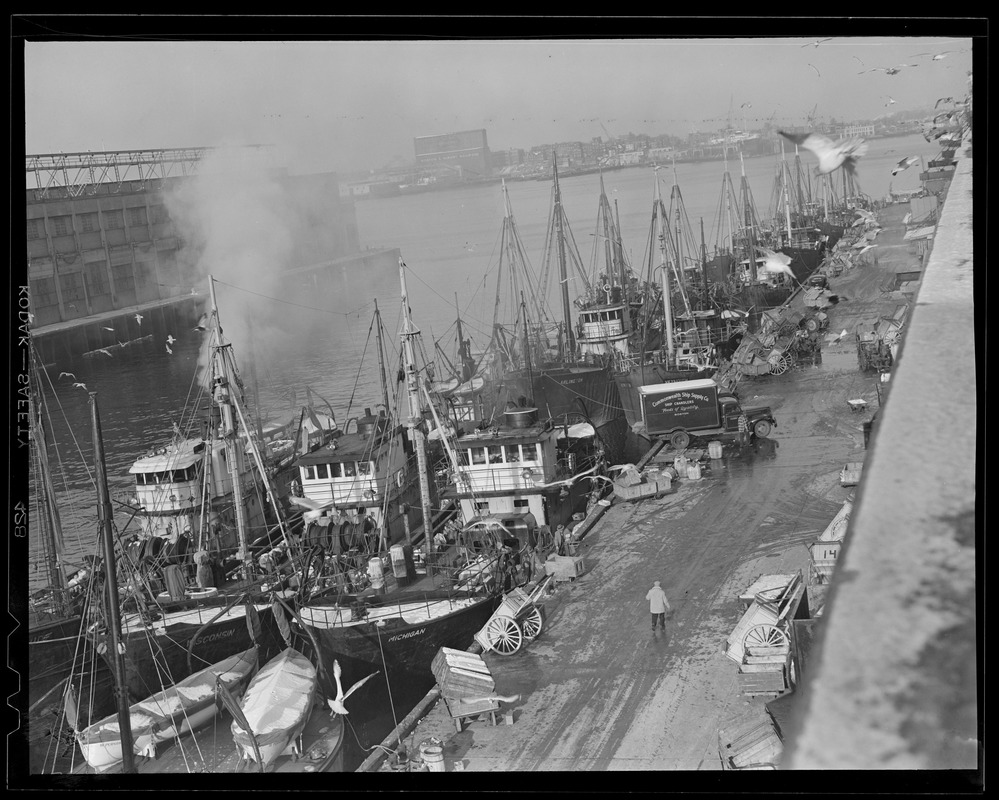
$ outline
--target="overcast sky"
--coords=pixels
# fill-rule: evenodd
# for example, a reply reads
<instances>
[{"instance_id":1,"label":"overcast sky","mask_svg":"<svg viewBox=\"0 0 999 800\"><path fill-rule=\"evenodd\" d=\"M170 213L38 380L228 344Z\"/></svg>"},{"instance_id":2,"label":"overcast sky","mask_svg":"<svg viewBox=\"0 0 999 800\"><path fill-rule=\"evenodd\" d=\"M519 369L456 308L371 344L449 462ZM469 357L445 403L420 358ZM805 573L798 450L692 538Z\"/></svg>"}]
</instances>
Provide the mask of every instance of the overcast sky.
<instances>
[{"instance_id":1,"label":"overcast sky","mask_svg":"<svg viewBox=\"0 0 999 800\"><path fill-rule=\"evenodd\" d=\"M971 39L939 37L833 37L814 46L815 38L441 41L293 41L196 42L110 41L25 42L25 147L28 154L243 144L274 144L276 163L296 173L381 167L393 159L414 160L413 137L485 127L491 150L628 133L673 134L717 130L730 118L736 127L759 127L766 119L782 125L804 125L812 111L818 120L871 118L899 110L932 107L939 97L967 95L967 72L971 67ZM894 75L869 70L906 64Z\"/></svg>"}]
</instances>

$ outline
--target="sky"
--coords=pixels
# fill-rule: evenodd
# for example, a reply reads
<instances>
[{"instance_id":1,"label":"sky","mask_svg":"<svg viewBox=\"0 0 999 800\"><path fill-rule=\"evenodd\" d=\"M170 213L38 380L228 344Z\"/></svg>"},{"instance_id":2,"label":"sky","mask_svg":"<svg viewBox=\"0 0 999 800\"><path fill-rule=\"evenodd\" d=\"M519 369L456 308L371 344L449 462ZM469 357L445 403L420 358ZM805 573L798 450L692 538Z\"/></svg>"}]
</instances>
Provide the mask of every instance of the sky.
<instances>
[{"instance_id":1,"label":"sky","mask_svg":"<svg viewBox=\"0 0 999 800\"><path fill-rule=\"evenodd\" d=\"M757 128L769 119L775 125L806 125L809 116L818 121L872 118L900 110L931 108L938 98L967 96L972 39L923 35L916 37L855 36L851 37L630 39L244 41L26 41L24 46L25 150L29 154L251 144L272 144L276 164L294 173L351 172L414 159L413 137L484 128L492 150L638 133L686 135L693 131L715 131L730 121L737 127ZM906 64L893 76L882 69Z\"/></svg>"}]
</instances>

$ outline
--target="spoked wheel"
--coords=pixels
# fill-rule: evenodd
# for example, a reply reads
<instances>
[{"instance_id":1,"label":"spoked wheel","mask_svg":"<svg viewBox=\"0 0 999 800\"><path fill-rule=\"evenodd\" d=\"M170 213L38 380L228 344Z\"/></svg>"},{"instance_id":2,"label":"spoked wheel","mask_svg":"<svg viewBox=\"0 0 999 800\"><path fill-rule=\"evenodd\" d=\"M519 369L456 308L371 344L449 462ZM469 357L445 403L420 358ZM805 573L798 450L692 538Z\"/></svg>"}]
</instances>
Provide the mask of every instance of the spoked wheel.
<instances>
[{"instance_id":1,"label":"spoked wheel","mask_svg":"<svg viewBox=\"0 0 999 800\"><path fill-rule=\"evenodd\" d=\"M540 635L544 624L544 615L542 609L537 606L532 606L531 610L527 612L520 622L524 637L529 641L532 641Z\"/></svg>"},{"instance_id":2,"label":"spoked wheel","mask_svg":"<svg viewBox=\"0 0 999 800\"><path fill-rule=\"evenodd\" d=\"M786 647L788 643L787 637L781 629L769 624L761 624L750 629L746 635L744 641L744 645L747 649L755 647L780 648Z\"/></svg>"},{"instance_id":3,"label":"spoked wheel","mask_svg":"<svg viewBox=\"0 0 999 800\"><path fill-rule=\"evenodd\" d=\"M790 362L787 356L781 355L770 361L770 373L776 375L784 374L790 368Z\"/></svg>"},{"instance_id":4,"label":"spoked wheel","mask_svg":"<svg viewBox=\"0 0 999 800\"><path fill-rule=\"evenodd\" d=\"M492 618L487 626L486 635L494 651L503 655L508 655L517 652L522 645L524 637L521 629L516 620L505 616Z\"/></svg>"}]
</instances>

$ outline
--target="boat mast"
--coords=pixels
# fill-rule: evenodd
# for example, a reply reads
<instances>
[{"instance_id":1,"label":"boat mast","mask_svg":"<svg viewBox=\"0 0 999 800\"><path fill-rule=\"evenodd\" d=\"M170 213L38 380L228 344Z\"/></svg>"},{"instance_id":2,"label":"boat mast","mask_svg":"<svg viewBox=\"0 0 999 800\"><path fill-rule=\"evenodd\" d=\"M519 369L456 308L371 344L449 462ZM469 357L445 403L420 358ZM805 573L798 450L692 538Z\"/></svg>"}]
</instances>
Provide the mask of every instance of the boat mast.
<instances>
[{"instance_id":1,"label":"boat mast","mask_svg":"<svg viewBox=\"0 0 999 800\"><path fill-rule=\"evenodd\" d=\"M568 351L565 355L570 360L575 352L575 339L571 319L567 269L566 265L565 242L565 237L563 225L563 215L560 190L557 171L557 154L553 147L554 208L558 247L559 267L559 274L561 285L563 323L565 328Z\"/></svg>"},{"instance_id":2,"label":"boat mast","mask_svg":"<svg viewBox=\"0 0 999 800\"><path fill-rule=\"evenodd\" d=\"M210 274L209 282L211 313L216 322L217 340L212 358L221 362L213 368L212 376L213 384L212 388L213 398L220 411L220 433L224 441L233 494L233 500L240 551L244 567L244 577L248 582L252 577L252 559L246 538L246 524L242 482L239 468L242 461L238 446L238 434L236 418L233 413L233 406L229 382L231 377L225 367L225 352L230 346L223 343L221 326L218 320L218 311L213 278Z\"/></svg>"},{"instance_id":3,"label":"boat mast","mask_svg":"<svg viewBox=\"0 0 999 800\"><path fill-rule=\"evenodd\" d=\"M665 210L662 202L658 172L661 167L657 166L654 168L655 174L655 208L659 226L658 234L660 253L660 264L658 268L661 272L662 292L664 313L663 332L667 347L667 365L673 364L675 359L675 347L673 337L673 327L672 302L666 250L666 227Z\"/></svg>"},{"instance_id":4,"label":"boat mast","mask_svg":"<svg viewBox=\"0 0 999 800\"><path fill-rule=\"evenodd\" d=\"M619 209L617 200L616 198L614 203L615 225L615 253L619 263L621 285L624 302L628 303L628 281L626 261L624 257L624 252L619 215ZM629 323L629 318L626 314L625 322Z\"/></svg>"},{"instance_id":5,"label":"boat mast","mask_svg":"<svg viewBox=\"0 0 999 800\"><path fill-rule=\"evenodd\" d=\"M751 282L755 284L757 279L756 258L756 238L755 234L753 206L750 198L748 180L745 173L744 159L740 151L741 169L741 186L743 194L743 203L744 223L748 232L747 248Z\"/></svg>"},{"instance_id":6,"label":"boat mast","mask_svg":"<svg viewBox=\"0 0 999 800\"><path fill-rule=\"evenodd\" d=\"M784 155L784 146L782 137L781 142L781 170L784 200L785 218L787 234L787 241L789 248L792 244L792 229L790 209L790 187L788 177L788 167Z\"/></svg>"},{"instance_id":7,"label":"boat mast","mask_svg":"<svg viewBox=\"0 0 999 800\"><path fill-rule=\"evenodd\" d=\"M108 624L111 647L111 655L114 664L118 705L119 735L122 753L122 772L133 775L136 771L133 755L133 739L131 731L123 645L120 641L121 625L114 545L112 533L112 514L107 482L102 434L95 392L89 392L91 411L95 459L95 469L98 492L98 519L104 554L105 579L109 617Z\"/></svg>"},{"instance_id":8,"label":"boat mast","mask_svg":"<svg viewBox=\"0 0 999 800\"><path fill-rule=\"evenodd\" d=\"M56 503L48 457L41 404L36 401L35 393L29 393L29 404L30 418L33 422L30 433L35 445L42 484L41 488L44 499L44 514L46 534L46 556L50 576L49 580L50 586L57 594L58 601L61 608L66 598L65 593L67 586L62 559L64 551L64 542L60 516ZM31 347L32 370L34 374L38 398L41 398L41 387L38 381L38 368L33 347Z\"/></svg>"},{"instance_id":9,"label":"boat mast","mask_svg":"<svg viewBox=\"0 0 999 800\"><path fill-rule=\"evenodd\" d=\"M406 264L400 256L399 265L403 315L403 327L401 335L409 402L409 416L406 421L410 440L416 452L419 477L420 498L423 517L424 537L428 554L434 550L432 516L429 488L427 480L427 459L424 435L421 425L422 421L421 403L413 340L421 332L412 325L406 279Z\"/></svg>"},{"instance_id":10,"label":"boat mast","mask_svg":"<svg viewBox=\"0 0 999 800\"><path fill-rule=\"evenodd\" d=\"M385 368L384 350L382 336L382 328L377 298L374 301L374 307L376 330L376 338L381 387L386 414L390 414L391 410L389 403L389 394L387 376Z\"/></svg>"}]
</instances>

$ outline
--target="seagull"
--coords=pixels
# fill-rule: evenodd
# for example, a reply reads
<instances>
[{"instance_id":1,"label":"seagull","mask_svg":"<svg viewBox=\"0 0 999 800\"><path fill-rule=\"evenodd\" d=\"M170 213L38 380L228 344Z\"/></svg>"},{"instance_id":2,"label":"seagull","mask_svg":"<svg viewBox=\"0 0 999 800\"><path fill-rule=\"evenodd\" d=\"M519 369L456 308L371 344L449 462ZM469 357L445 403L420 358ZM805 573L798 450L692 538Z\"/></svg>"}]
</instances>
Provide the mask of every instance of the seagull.
<instances>
[{"instance_id":1,"label":"seagull","mask_svg":"<svg viewBox=\"0 0 999 800\"><path fill-rule=\"evenodd\" d=\"M813 64L809 63L808 62L808 66L812 67L816 72L819 77L821 77L821 74L817 68Z\"/></svg>"},{"instance_id":2,"label":"seagull","mask_svg":"<svg viewBox=\"0 0 999 800\"><path fill-rule=\"evenodd\" d=\"M173 354L173 350L170 348L169 344L166 344L166 350L168 354Z\"/></svg>"},{"instance_id":3,"label":"seagull","mask_svg":"<svg viewBox=\"0 0 999 800\"><path fill-rule=\"evenodd\" d=\"M915 156L911 156L906 158L901 159L895 167L891 170L891 174L894 176L914 165L919 162L919 158Z\"/></svg>"},{"instance_id":4,"label":"seagull","mask_svg":"<svg viewBox=\"0 0 999 800\"><path fill-rule=\"evenodd\" d=\"M70 372L61 372L59 376L60 379L65 376L66 376L74 380L76 380L76 375Z\"/></svg>"},{"instance_id":5,"label":"seagull","mask_svg":"<svg viewBox=\"0 0 999 800\"><path fill-rule=\"evenodd\" d=\"M85 392L87 389L85 383L79 382L75 382L74 384L73 382L73 387L80 388L84 390Z\"/></svg>"},{"instance_id":6,"label":"seagull","mask_svg":"<svg viewBox=\"0 0 999 800\"><path fill-rule=\"evenodd\" d=\"M135 313L135 318L138 324L141 326L141 324L143 317L142 315L137 313L136 315Z\"/></svg>"},{"instance_id":7,"label":"seagull","mask_svg":"<svg viewBox=\"0 0 999 800\"><path fill-rule=\"evenodd\" d=\"M857 253L857 257L863 256L865 253L878 246L875 244L867 244Z\"/></svg>"},{"instance_id":8,"label":"seagull","mask_svg":"<svg viewBox=\"0 0 999 800\"><path fill-rule=\"evenodd\" d=\"M168 334L167 339L168 340L166 340L168 344L172 344L177 340L170 334Z\"/></svg>"},{"instance_id":9,"label":"seagull","mask_svg":"<svg viewBox=\"0 0 999 800\"><path fill-rule=\"evenodd\" d=\"M844 329L841 333L837 335L832 341L832 343L837 343L843 339L848 333L847 329Z\"/></svg>"},{"instance_id":10,"label":"seagull","mask_svg":"<svg viewBox=\"0 0 999 800\"><path fill-rule=\"evenodd\" d=\"M908 64L904 63L887 68L874 68L863 71L857 74L864 74L868 72L878 71L882 71L886 73L886 75L895 75L899 73L902 68L919 66L914 64Z\"/></svg>"},{"instance_id":11,"label":"seagull","mask_svg":"<svg viewBox=\"0 0 999 800\"><path fill-rule=\"evenodd\" d=\"M854 175L856 161L867 152L868 146L862 138L841 139L834 142L826 136L814 132L807 134L794 134L778 131L783 136L794 143L799 144L811 151L819 158L819 164L816 170L816 174L827 174L841 166L850 174Z\"/></svg>"},{"instance_id":12,"label":"seagull","mask_svg":"<svg viewBox=\"0 0 999 800\"><path fill-rule=\"evenodd\" d=\"M746 107L750 108L752 107L751 103L747 103L740 104L740 108L746 108Z\"/></svg>"},{"instance_id":13,"label":"seagull","mask_svg":"<svg viewBox=\"0 0 999 800\"><path fill-rule=\"evenodd\" d=\"M318 519L325 513L334 507L335 501L331 500L324 503L319 503L309 498L290 495L289 499L291 503L305 509L305 513L303 513L303 521L306 525Z\"/></svg>"},{"instance_id":14,"label":"seagull","mask_svg":"<svg viewBox=\"0 0 999 800\"><path fill-rule=\"evenodd\" d=\"M343 704L345 700L371 678L378 674L378 671L372 673L356 683L345 693L342 688L341 679L342 670L339 664L338 660L334 660L333 670L334 676L337 686L337 697L327 701L330 708L335 714L346 715L349 713Z\"/></svg>"},{"instance_id":15,"label":"seagull","mask_svg":"<svg viewBox=\"0 0 999 800\"><path fill-rule=\"evenodd\" d=\"M936 102L934 108L936 109L942 103L954 103L953 97L949 96L948 97L940 98Z\"/></svg>"},{"instance_id":16,"label":"seagull","mask_svg":"<svg viewBox=\"0 0 999 800\"><path fill-rule=\"evenodd\" d=\"M109 357L113 357L113 355L106 349L102 348L95 351L103 354Z\"/></svg>"},{"instance_id":17,"label":"seagull","mask_svg":"<svg viewBox=\"0 0 999 800\"><path fill-rule=\"evenodd\" d=\"M794 274L790 268L791 257L785 254L781 253L765 248L759 248L765 257L763 269L767 271L784 273L796 281Z\"/></svg>"},{"instance_id":18,"label":"seagull","mask_svg":"<svg viewBox=\"0 0 999 800\"><path fill-rule=\"evenodd\" d=\"M885 107L887 107L893 104L896 104L896 102L890 95L886 97L888 97L888 101L885 105Z\"/></svg>"},{"instance_id":19,"label":"seagull","mask_svg":"<svg viewBox=\"0 0 999 800\"><path fill-rule=\"evenodd\" d=\"M810 42L800 46L803 47L813 46L817 48L821 43L829 41L833 38L829 37Z\"/></svg>"},{"instance_id":20,"label":"seagull","mask_svg":"<svg viewBox=\"0 0 999 800\"><path fill-rule=\"evenodd\" d=\"M115 328L111 327L102 326L104 330L114 332Z\"/></svg>"}]
</instances>

